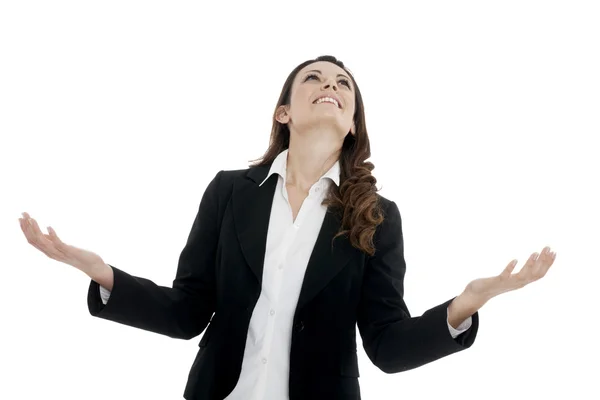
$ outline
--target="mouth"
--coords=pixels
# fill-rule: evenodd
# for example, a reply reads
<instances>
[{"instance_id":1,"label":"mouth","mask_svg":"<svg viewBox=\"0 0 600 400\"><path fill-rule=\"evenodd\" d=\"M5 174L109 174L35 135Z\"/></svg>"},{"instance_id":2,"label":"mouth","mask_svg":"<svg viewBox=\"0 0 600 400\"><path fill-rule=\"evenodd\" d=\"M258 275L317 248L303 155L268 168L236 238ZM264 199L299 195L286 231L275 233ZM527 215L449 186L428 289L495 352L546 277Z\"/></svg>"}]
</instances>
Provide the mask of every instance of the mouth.
<instances>
[{"instance_id":1,"label":"mouth","mask_svg":"<svg viewBox=\"0 0 600 400\"><path fill-rule=\"evenodd\" d=\"M317 99L312 103L315 104L320 104L327 103L332 104L341 109L342 108L340 103L339 100L331 96L322 96Z\"/></svg>"}]
</instances>

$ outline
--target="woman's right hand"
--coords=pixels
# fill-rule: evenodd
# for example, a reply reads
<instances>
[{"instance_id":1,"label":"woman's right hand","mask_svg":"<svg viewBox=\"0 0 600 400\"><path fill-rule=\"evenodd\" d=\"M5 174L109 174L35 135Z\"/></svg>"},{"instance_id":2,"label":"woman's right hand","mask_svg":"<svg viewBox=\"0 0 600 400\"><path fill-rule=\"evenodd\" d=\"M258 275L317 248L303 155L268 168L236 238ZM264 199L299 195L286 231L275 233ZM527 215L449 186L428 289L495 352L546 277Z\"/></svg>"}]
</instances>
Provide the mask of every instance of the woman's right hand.
<instances>
[{"instance_id":1,"label":"woman's right hand","mask_svg":"<svg viewBox=\"0 0 600 400\"><path fill-rule=\"evenodd\" d=\"M48 227L49 234L44 234L40 229L35 219L31 218L28 213L23 212L23 218L19 218L21 228L26 237L28 242L47 256L55 260L72 266L87 274L90 278L94 279L99 276L107 274L109 269L112 273L112 268L105 263L99 255L89 251L69 245L61 241L54 230L50 227Z\"/></svg>"}]
</instances>

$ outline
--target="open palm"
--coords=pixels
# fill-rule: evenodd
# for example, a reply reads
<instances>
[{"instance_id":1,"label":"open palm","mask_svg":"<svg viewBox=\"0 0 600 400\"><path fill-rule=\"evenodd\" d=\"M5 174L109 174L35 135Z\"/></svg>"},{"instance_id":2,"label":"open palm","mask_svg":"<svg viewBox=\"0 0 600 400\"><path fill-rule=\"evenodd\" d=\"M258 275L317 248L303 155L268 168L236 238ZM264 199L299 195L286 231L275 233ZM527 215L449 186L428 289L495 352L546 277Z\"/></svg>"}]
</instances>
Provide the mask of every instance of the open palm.
<instances>
[{"instance_id":1,"label":"open palm","mask_svg":"<svg viewBox=\"0 0 600 400\"><path fill-rule=\"evenodd\" d=\"M544 277L556 258L556 253L550 251L550 247L545 247L539 256L537 252L532 254L519 272L514 274L512 272L517 264L517 260L511 261L501 274L497 276L477 279L471 282L467 286L466 291L481 298L490 299L500 294L521 288Z\"/></svg>"},{"instance_id":2,"label":"open palm","mask_svg":"<svg viewBox=\"0 0 600 400\"><path fill-rule=\"evenodd\" d=\"M35 219L31 218L28 213L23 212L23 218L19 218L21 228L26 237L28 242L47 256L57 261L65 263L74 267L88 274L95 268L99 266L103 266L104 262L100 256L92 252L62 242L53 229L48 226L48 234L44 234L40 229Z\"/></svg>"}]
</instances>

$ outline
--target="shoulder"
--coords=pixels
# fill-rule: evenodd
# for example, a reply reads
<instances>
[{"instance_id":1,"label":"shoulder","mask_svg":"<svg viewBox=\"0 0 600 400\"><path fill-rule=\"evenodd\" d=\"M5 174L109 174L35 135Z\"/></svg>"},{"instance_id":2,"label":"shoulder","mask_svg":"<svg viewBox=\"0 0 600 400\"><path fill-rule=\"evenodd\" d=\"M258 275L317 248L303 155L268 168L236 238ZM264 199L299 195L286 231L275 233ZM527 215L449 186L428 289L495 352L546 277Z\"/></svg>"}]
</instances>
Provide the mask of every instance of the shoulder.
<instances>
[{"instance_id":1,"label":"shoulder","mask_svg":"<svg viewBox=\"0 0 600 400\"><path fill-rule=\"evenodd\" d=\"M231 192L236 181L241 180L251 180L257 183L260 183L268 173L270 166L268 165L263 165L261 166L252 166L247 168L231 170L221 170L216 173L209 185L209 188L220 193L227 192Z\"/></svg>"},{"instance_id":2,"label":"shoulder","mask_svg":"<svg viewBox=\"0 0 600 400\"><path fill-rule=\"evenodd\" d=\"M387 240L395 240L402 237L402 220L398 206L394 201L378 194L377 195L378 201L383 217L383 221L377 226L375 234L375 243L380 246L385 246L384 242Z\"/></svg>"},{"instance_id":3,"label":"shoulder","mask_svg":"<svg viewBox=\"0 0 600 400\"><path fill-rule=\"evenodd\" d=\"M385 218L386 218L391 215L398 214L399 217L399 210L397 205L394 201L383 196L378 193L376 194L378 203L383 213L384 217Z\"/></svg>"},{"instance_id":4,"label":"shoulder","mask_svg":"<svg viewBox=\"0 0 600 400\"><path fill-rule=\"evenodd\" d=\"M258 166L251 166L247 168L242 169L228 170L221 170L217 175L220 181L227 186L231 184L238 179L250 179L258 183L260 183L266 176L270 168L270 165L260 165Z\"/></svg>"},{"instance_id":5,"label":"shoulder","mask_svg":"<svg viewBox=\"0 0 600 400\"><path fill-rule=\"evenodd\" d=\"M226 170L222 170L217 173L220 181L227 186L233 183L236 179L241 178L247 176L251 168L244 168L246 169Z\"/></svg>"}]
</instances>

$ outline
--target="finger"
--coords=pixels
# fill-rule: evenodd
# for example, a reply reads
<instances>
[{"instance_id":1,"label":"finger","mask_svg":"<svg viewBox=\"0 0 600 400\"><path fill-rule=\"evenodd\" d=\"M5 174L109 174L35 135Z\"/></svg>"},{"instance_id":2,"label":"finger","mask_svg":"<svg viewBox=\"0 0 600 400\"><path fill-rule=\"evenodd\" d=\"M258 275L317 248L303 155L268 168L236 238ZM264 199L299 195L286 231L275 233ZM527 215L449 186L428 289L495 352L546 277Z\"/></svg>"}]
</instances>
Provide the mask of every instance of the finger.
<instances>
[{"instance_id":1,"label":"finger","mask_svg":"<svg viewBox=\"0 0 600 400\"><path fill-rule=\"evenodd\" d=\"M24 219L20 218L19 221L21 229L25 236L27 240L30 244L32 244L30 236L30 232L29 223Z\"/></svg>"},{"instance_id":2,"label":"finger","mask_svg":"<svg viewBox=\"0 0 600 400\"><path fill-rule=\"evenodd\" d=\"M535 272L538 279L546 275L547 272L552 265L554 261L555 257L555 253L551 252L550 248L546 247L543 251L539 261L538 262L537 268Z\"/></svg>"},{"instance_id":3,"label":"finger","mask_svg":"<svg viewBox=\"0 0 600 400\"><path fill-rule=\"evenodd\" d=\"M510 262L501 274L504 277L508 277L511 275L515 268L519 260L515 259Z\"/></svg>"},{"instance_id":4,"label":"finger","mask_svg":"<svg viewBox=\"0 0 600 400\"><path fill-rule=\"evenodd\" d=\"M21 226L24 233L27 239L28 243L29 243L36 248L41 251L43 251L39 246L36 240L35 235L32 228L31 223L29 218L24 218L26 219L21 220Z\"/></svg>"},{"instance_id":5,"label":"finger","mask_svg":"<svg viewBox=\"0 0 600 400\"><path fill-rule=\"evenodd\" d=\"M529 269L528 274L528 278L530 282L538 280L545 276L546 273L553 262L553 258L551 254L550 248L548 246L544 247L534 263L532 263Z\"/></svg>"},{"instance_id":6,"label":"finger","mask_svg":"<svg viewBox=\"0 0 600 400\"><path fill-rule=\"evenodd\" d=\"M61 261L62 257L61 253L57 251L53 243L43 234L38 225L35 219L31 218L30 220L35 236L35 242L38 247L43 252L49 257Z\"/></svg>"},{"instance_id":7,"label":"finger","mask_svg":"<svg viewBox=\"0 0 600 400\"><path fill-rule=\"evenodd\" d=\"M532 267L531 272L532 278L533 280L537 280L541 278L544 274L545 264L546 266L547 261L547 257L549 249L546 246L540 253L540 254L536 261Z\"/></svg>"},{"instance_id":8,"label":"finger","mask_svg":"<svg viewBox=\"0 0 600 400\"><path fill-rule=\"evenodd\" d=\"M54 230L51 226L48 226L47 229L49 233L50 240L51 240L56 243L62 243L58 236Z\"/></svg>"},{"instance_id":9,"label":"finger","mask_svg":"<svg viewBox=\"0 0 600 400\"><path fill-rule=\"evenodd\" d=\"M67 245L59 238L54 229L50 226L48 226L47 229L49 233L47 236L49 240L53 243L56 249L63 255L65 255Z\"/></svg>"},{"instance_id":10,"label":"finger","mask_svg":"<svg viewBox=\"0 0 600 400\"><path fill-rule=\"evenodd\" d=\"M549 259L553 262L556 258L556 252L552 251L552 250L549 246L548 249L548 255Z\"/></svg>"},{"instance_id":11,"label":"finger","mask_svg":"<svg viewBox=\"0 0 600 400\"><path fill-rule=\"evenodd\" d=\"M25 232L24 220L23 218L19 218L19 222L21 230L22 230L24 234Z\"/></svg>"},{"instance_id":12,"label":"finger","mask_svg":"<svg viewBox=\"0 0 600 400\"><path fill-rule=\"evenodd\" d=\"M35 235L33 231L30 218L27 213L23 213L23 219L20 220L22 229L28 240L32 245L33 243L31 242L35 239Z\"/></svg>"},{"instance_id":13,"label":"finger","mask_svg":"<svg viewBox=\"0 0 600 400\"><path fill-rule=\"evenodd\" d=\"M35 239L37 244L41 247L47 247L47 245L43 240L43 233L39 227L36 220L32 218L30 220L31 230Z\"/></svg>"},{"instance_id":14,"label":"finger","mask_svg":"<svg viewBox=\"0 0 600 400\"><path fill-rule=\"evenodd\" d=\"M31 221L31 225L33 229L34 233L35 231L36 236L40 236L43 234L40 229L36 220L32 218L29 220Z\"/></svg>"},{"instance_id":15,"label":"finger","mask_svg":"<svg viewBox=\"0 0 600 400\"><path fill-rule=\"evenodd\" d=\"M539 253L535 252L530 255L530 256L522 268L517 275L519 279L524 281L528 283L532 280L533 274L534 268L535 270L535 265L539 257Z\"/></svg>"},{"instance_id":16,"label":"finger","mask_svg":"<svg viewBox=\"0 0 600 400\"><path fill-rule=\"evenodd\" d=\"M536 252L535 252L531 254L528 260L524 266L524 270L526 268L530 270L534 266L538 259L540 254Z\"/></svg>"},{"instance_id":17,"label":"finger","mask_svg":"<svg viewBox=\"0 0 600 400\"><path fill-rule=\"evenodd\" d=\"M23 218L29 228L30 227L32 226L32 220L33 218L26 212L22 212ZM33 230L29 229L30 232L33 232L31 231Z\"/></svg>"}]
</instances>

